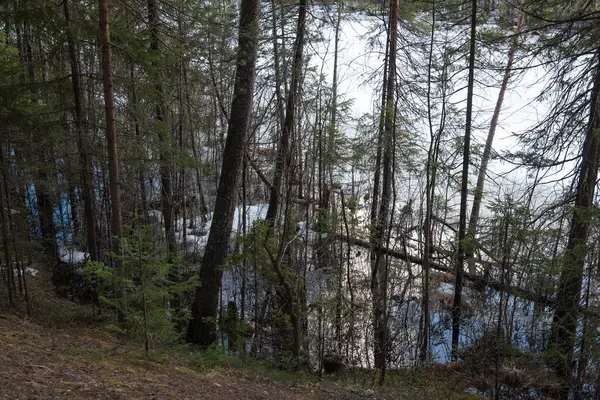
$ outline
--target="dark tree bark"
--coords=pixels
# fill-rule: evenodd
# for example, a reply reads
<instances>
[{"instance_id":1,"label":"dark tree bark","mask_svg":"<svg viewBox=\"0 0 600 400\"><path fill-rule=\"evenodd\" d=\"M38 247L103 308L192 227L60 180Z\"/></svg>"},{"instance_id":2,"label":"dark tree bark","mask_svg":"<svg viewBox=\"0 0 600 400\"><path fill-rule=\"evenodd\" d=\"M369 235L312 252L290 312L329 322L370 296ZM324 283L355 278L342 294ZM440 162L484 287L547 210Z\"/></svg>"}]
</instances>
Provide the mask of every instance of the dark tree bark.
<instances>
[{"instance_id":1,"label":"dark tree bark","mask_svg":"<svg viewBox=\"0 0 600 400\"><path fill-rule=\"evenodd\" d=\"M82 194L84 202L84 209L86 228L87 247L91 261L98 261L99 257L97 247L93 194L92 161L87 149L87 141L83 127L83 108L81 102L81 91L79 62L74 40L68 0L63 0L63 9L67 27L66 31L67 35L69 61L71 69L71 79L74 98L75 116L75 126L77 138L77 145L80 158L80 169L82 188Z\"/></svg>"},{"instance_id":2,"label":"dark tree bark","mask_svg":"<svg viewBox=\"0 0 600 400\"><path fill-rule=\"evenodd\" d=\"M296 122L296 110L302 72L307 4L307 0L300 0L298 7L298 16L290 87L286 101L284 119L276 157L275 171L272 185L270 189L270 200L265 219L271 228L269 234L273 233L280 210L283 196L283 188L285 183L292 184L293 178L291 173L292 151L290 144ZM289 225L287 220L280 243L279 254L271 257L271 262L278 279L279 285L277 291L281 309L285 314L289 315L292 326L292 342L281 341L286 347L284 351L290 351L294 357L300 356L301 340L301 304L303 300L302 288L291 281L283 269L291 266L290 248L283 247L289 232ZM280 106L281 93L276 88L276 95ZM289 201L291 193L289 185L285 192ZM278 111L281 116L281 108L279 107Z\"/></svg>"},{"instance_id":3,"label":"dark tree bark","mask_svg":"<svg viewBox=\"0 0 600 400\"><path fill-rule=\"evenodd\" d=\"M371 242L377 247L373 250L375 255L371 262L371 287L373 307L374 341L374 359L375 367L381 371L380 384L384 381L387 362L387 355L388 327L386 314L388 285L387 280L388 256L381 251L385 238L385 232L389 229L392 191L393 170L392 166L395 140L395 103L396 81L396 63L398 24L398 0L392 0L390 4L390 26L388 60L385 104L384 113L384 128L381 133L382 155L381 199Z\"/></svg>"},{"instance_id":4,"label":"dark tree bark","mask_svg":"<svg viewBox=\"0 0 600 400\"><path fill-rule=\"evenodd\" d=\"M9 236L15 233L11 232L9 220L10 212L10 207L7 190L8 186L6 169L4 157L4 147L0 144L0 170L2 181L0 184L0 230L2 234L2 245L4 257L5 258L4 263L0 258L0 265L4 264L6 273L5 278L7 286L8 302L9 306L14 306L16 294L17 293L16 288L13 263L11 259L11 253L9 245Z\"/></svg>"},{"instance_id":5,"label":"dark tree bark","mask_svg":"<svg viewBox=\"0 0 600 400\"><path fill-rule=\"evenodd\" d=\"M238 184L246 142L246 133L252 106L252 99L254 84L258 44L260 0L242 0L241 5L237 60L233 100L231 106L230 119L216 201L211 227L200 273L201 286L197 289L192 308L192 318L188 327L187 338L193 343L206 346L216 341L216 323L219 293L222 275L221 267L227 254L237 196Z\"/></svg>"},{"instance_id":6,"label":"dark tree bark","mask_svg":"<svg viewBox=\"0 0 600 400\"><path fill-rule=\"evenodd\" d=\"M116 127L114 93L111 60L111 47L109 13L108 0L99 0L100 33L102 58L101 63L104 95L107 145L109 176L109 186L110 198L112 239L111 243L112 251L118 255L121 255L121 245L120 241L123 234L120 192L119 163L117 146Z\"/></svg>"},{"instance_id":7,"label":"dark tree bark","mask_svg":"<svg viewBox=\"0 0 600 400\"><path fill-rule=\"evenodd\" d=\"M459 220L458 245L458 251L456 265L456 278L452 310L452 359L457 360L462 310L462 299L463 279L466 243L466 221L468 189L468 177L470 157L470 143L472 120L474 77L475 47L477 16L477 0L472 0L471 9L470 45L469 54L467 104L463 154L463 161L461 183L461 196Z\"/></svg>"},{"instance_id":8,"label":"dark tree bark","mask_svg":"<svg viewBox=\"0 0 600 400\"><path fill-rule=\"evenodd\" d=\"M281 192L285 176L289 171L291 160L290 140L293 132L295 121L296 101L299 91L299 86L302 70L306 15L306 0L300 0L298 11L297 32L294 48L295 49L290 88L286 102L285 117L281 134L276 160L275 172L273 182L271 189L269 205L266 216L266 221L273 225L278 215L282 194Z\"/></svg>"},{"instance_id":9,"label":"dark tree bark","mask_svg":"<svg viewBox=\"0 0 600 400\"><path fill-rule=\"evenodd\" d=\"M591 217L590 210L592 210L600 158L600 136L597 132L600 128L600 52L595 55L597 60L590 106L590 116L586 135L581 154L581 161L576 189L574 209L571 221L567 246L563 256L562 265L557 294L557 300L549 345L553 356L552 365L557 372L564 380L567 389L575 368L574 345L576 340L584 266L587 249L587 241ZM568 398L568 388L561 398Z\"/></svg>"},{"instance_id":10,"label":"dark tree bark","mask_svg":"<svg viewBox=\"0 0 600 400\"><path fill-rule=\"evenodd\" d=\"M52 266L53 272L53 281L56 285L65 284L64 276L59 278L59 275L64 275L63 271L59 271L58 264L58 250L56 240L56 230L54 222L54 207L49 185L49 175L47 169L53 162L49 159L48 148L52 145L44 140L39 142L36 142L37 146L36 153L40 166L36 174L37 180L35 187L40 230L42 237L42 248ZM24 57L27 64L27 75L31 84L35 84L35 67L32 47L31 42L31 26L26 21L23 27L23 45ZM38 94L33 90L32 103L38 103Z\"/></svg>"},{"instance_id":11,"label":"dark tree bark","mask_svg":"<svg viewBox=\"0 0 600 400\"><path fill-rule=\"evenodd\" d=\"M140 127L138 111L139 109L139 103L136 89L135 74L135 68L133 62L130 66L131 92L131 103L133 109L134 129L136 139L142 142L143 140L143 136ZM141 208L142 218L144 221L148 221L148 210L149 212L146 187L143 161L146 157L141 157L142 161L141 165L137 167L137 182L140 195ZM142 149L141 153L143 153Z\"/></svg>"},{"instance_id":12,"label":"dark tree bark","mask_svg":"<svg viewBox=\"0 0 600 400\"><path fill-rule=\"evenodd\" d=\"M173 194L172 173L168 148L169 144L164 123L164 114L163 89L159 80L155 82L155 88L157 100L155 106L155 124L161 144L160 155L161 200L163 216L165 228L165 235L169 252L172 257L176 252L176 243L174 231L173 210ZM151 31L151 39L150 48L152 53L152 57L159 57L159 42L158 31L160 23L158 12L158 6L156 0L147 0L149 26Z\"/></svg>"}]
</instances>

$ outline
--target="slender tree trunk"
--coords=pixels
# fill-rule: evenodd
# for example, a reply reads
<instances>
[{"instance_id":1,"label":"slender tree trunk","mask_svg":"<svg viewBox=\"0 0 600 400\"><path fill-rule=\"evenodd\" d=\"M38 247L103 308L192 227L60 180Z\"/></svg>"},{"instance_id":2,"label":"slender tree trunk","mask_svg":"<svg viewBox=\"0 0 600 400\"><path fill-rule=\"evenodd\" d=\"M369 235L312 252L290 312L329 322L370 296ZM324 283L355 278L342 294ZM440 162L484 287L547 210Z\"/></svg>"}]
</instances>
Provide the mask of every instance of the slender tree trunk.
<instances>
[{"instance_id":1,"label":"slender tree trunk","mask_svg":"<svg viewBox=\"0 0 600 400\"><path fill-rule=\"evenodd\" d=\"M373 308L374 342L374 358L375 368L380 370L380 384L384 381L387 362L387 352L388 330L386 318L387 284L387 276L388 258L382 250L383 245L390 222L390 211L391 205L393 173L392 164L395 128L396 61L398 26L398 0L392 0L390 3L388 67L385 93L384 124L383 130L380 134L382 147L382 164L381 199L374 229L372 241L377 247L372 264L371 288Z\"/></svg>"},{"instance_id":2,"label":"slender tree trunk","mask_svg":"<svg viewBox=\"0 0 600 400\"><path fill-rule=\"evenodd\" d=\"M192 319L189 324L187 335L190 342L206 346L216 341L216 323L219 293L222 274L221 267L227 254L237 196L237 185L242 166L248 123L251 111L258 45L260 0L242 0L241 4L237 60L233 98L231 108L231 115L223 158L223 166L219 182L216 203L211 227L200 273L201 287L196 290L196 294L192 307Z\"/></svg>"},{"instance_id":3,"label":"slender tree trunk","mask_svg":"<svg viewBox=\"0 0 600 400\"><path fill-rule=\"evenodd\" d=\"M142 217L143 221L148 221L148 210L149 212L146 187L144 172L144 164L146 157L145 148L143 144L142 132L141 132L139 120L139 108L135 77L135 70L133 62L130 66L131 92L131 101L133 110L134 130L136 138L140 144L140 161L141 165L137 166L137 182L140 193L140 197Z\"/></svg>"},{"instance_id":4,"label":"slender tree trunk","mask_svg":"<svg viewBox=\"0 0 600 400\"><path fill-rule=\"evenodd\" d=\"M291 85L286 102L286 107L285 118L278 148L276 160L275 173L271 190L269 205L266 216L266 221L273 225L278 215L282 194L282 189L284 178L289 171L291 160L291 155L290 142L296 119L296 101L299 91L299 84L302 72L303 56L307 2L306 0L300 0L298 11L297 32L295 43L294 61L292 68Z\"/></svg>"},{"instance_id":5,"label":"slender tree trunk","mask_svg":"<svg viewBox=\"0 0 600 400\"><path fill-rule=\"evenodd\" d=\"M6 280L9 306L15 306L16 288L13 264L9 244L9 234L12 238L13 232L11 232L9 220L10 208L8 198L7 187L8 189L6 167L4 157L4 148L0 142L0 169L2 180L0 188L0 227L2 235L2 244L4 256L5 257L4 264L6 268ZM2 260L0 260L0 267L2 264Z\"/></svg>"},{"instance_id":6,"label":"slender tree trunk","mask_svg":"<svg viewBox=\"0 0 600 400\"><path fill-rule=\"evenodd\" d=\"M48 148L49 143L46 141L42 141L37 144L37 162L42 164L37 173L37 181L35 185L35 190L37 202L37 207L42 237L42 248L52 266L53 272L53 280L56 285L64 284L64 277L59 277L63 271L59 271L58 264L58 250L56 240L56 231L54 221L54 207L50 193L48 167L51 163L48 157ZM27 75L31 84L35 83L35 69L33 53L31 45L31 26L26 22L23 28L23 49L25 52L24 57L27 64ZM32 93L32 102L37 104L38 100L36 93Z\"/></svg>"},{"instance_id":7,"label":"slender tree trunk","mask_svg":"<svg viewBox=\"0 0 600 400\"><path fill-rule=\"evenodd\" d=\"M423 362L427 361L429 357L429 332L430 326L429 293L430 292L429 283L430 266L429 264L432 247L432 229L433 197L435 193L435 189L437 156L439 151L439 141L441 134L441 130L434 134L432 113L431 94L434 40L436 20L436 5L435 0L433 0L432 7L432 26L430 40L430 45L428 71L427 101L428 103L428 120L430 135L430 142L426 167L426 198L424 228L424 239L423 260L422 271L423 269L422 298L422 315L421 319L422 327L419 359Z\"/></svg>"},{"instance_id":8,"label":"slender tree trunk","mask_svg":"<svg viewBox=\"0 0 600 400\"><path fill-rule=\"evenodd\" d=\"M188 76L187 72L188 68L186 61L183 66L183 75L185 99L187 110L187 116L189 121L191 146L194 159L201 161L201 159L196 147L195 130L194 131L193 116L191 106L191 101L189 91ZM202 221L206 223L208 211L202 180L202 175L200 167L196 167L195 169L197 189L198 191L198 199L200 210L200 216Z\"/></svg>"},{"instance_id":9,"label":"slender tree trunk","mask_svg":"<svg viewBox=\"0 0 600 400\"><path fill-rule=\"evenodd\" d=\"M452 309L452 359L457 361L458 355L458 351L462 310L462 295L466 240L466 221L468 189L468 179L470 156L470 145L472 118L474 79L475 46L476 34L477 0L472 0L471 9L471 20L468 77L468 84L466 118L463 155L463 161L461 183L461 195L459 221L458 244L458 250L456 266L456 275L455 288Z\"/></svg>"},{"instance_id":10,"label":"slender tree trunk","mask_svg":"<svg viewBox=\"0 0 600 400\"><path fill-rule=\"evenodd\" d=\"M277 112L279 128L282 129L285 123L284 98L281 89L283 79L282 78L282 72L279 49L277 27L277 18L276 9L277 1L273 0L271 1L272 13L272 25L273 47L273 54L275 77L275 97L277 108Z\"/></svg>"},{"instance_id":11,"label":"slender tree trunk","mask_svg":"<svg viewBox=\"0 0 600 400\"><path fill-rule=\"evenodd\" d=\"M111 244L113 252L119 256L121 255L121 245L120 241L123 235L120 193L119 161L117 145L115 107L111 59L110 25L108 0L98 0L99 7L100 27L100 34L102 50L102 58L101 67L102 71L105 109L106 133L108 159L110 204L110 214L112 239Z\"/></svg>"},{"instance_id":12,"label":"slender tree trunk","mask_svg":"<svg viewBox=\"0 0 600 400\"><path fill-rule=\"evenodd\" d=\"M97 247L93 190L92 163L90 156L87 150L87 141L83 127L83 108L81 102L81 91L79 62L74 40L68 0L63 0L63 8L67 29L67 35L69 59L71 70L71 79L74 98L75 114L75 126L77 137L77 145L80 158L80 170L82 186L82 194L84 201L84 210L86 226L86 231L87 247L91 261L98 261L99 257Z\"/></svg>"},{"instance_id":13,"label":"slender tree trunk","mask_svg":"<svg viewBox=\"0 0 600 400\"><path fill-rule=\"evenodd\" d=\"M508 53L508 58L495 107L492 117L480 164L471 213L469 221L468 234L469 244L465 250L465 257L468 263L470 274L476 273L474 259L475 239L483 195L483 191L486 177L487 169L491 153L494 138L505 95L512 72L516 53L519 46L520 33L525 21L525 14L521 13L516 31L513 37Z\"/></svg>"},{"instance_id":14,"label":"slender tree trunk","mask_svg":"<svg viewBox=\"0 0 600 400\"><path fill-rule=\"evenodd\" d=\"M155 125L161 145L160 154L161 197L165 234L170 257L176 254L176 243L174 231L173 210L173 192L172 175L168 146L171 144L167 137L167 130L164 121L164 112L163 89L159 79L155 83L155 88L157 99L155 106ZM151 40L150 47L152 57L160 57L159 50L159 42L158 31L160 23L158 12L157 0L148 0L147 3L149 24L151 32Z\"/></svg>"},{"instance_id":15,"label":"slender tree trunk","mask_svg":"<svg viewBox=\"0 0 600 400\"><path fill-rule=\"evenodd\" d=\"M265 220L270 226L269 235L274 231L278 214L289 215L289 207L285 211L281 211L284 183L292 184L293 177L291 172L292 154L290 143L297 120L296 115L297 99L299 95L303 63L303 54L307 6L307 0L300 0L298 8L298 16L292 68L290 89L286 100L285 115L276 158L275 172L271 188L269 204ZM289 221L285 219L284 232L280 241L279 255L271 258L272 265L278 277L279 284L277 291L282 302L281 306L285 314L289 315L292 326L292 335L291 352L294 357L299 357L301 345L301 305L303 298L303 294L298 292L298 288L288 277L282 267L291 267L291 247L284 247L289 229ZM286 192L288 201L291 194L291 186L288 186ZM286 346L290 344L283 342Z\"/></svg>"},{"instance_id":16,"label":"slender tree trunk","mask_svg":"<svg viewBox=\"0 0 600 400\"><path fill-rule=\"evenodd\" d=\"M590 116L585 140L583 145L576 189L574 209L571 221L567 245L563 258L561 272L557 292L557 300L549 345L554 355L552 362L554 368L564 381L564 390L560 398L568 398L569 392L569 386L575 366L574 346L577 336L577 331L584 266L587 250L587 241L590 223L590 211L593 207L594 196L600 159L600 136L597 132L600 128L600 50L596 55L597 61L590 105Z\"/></svg>"}]
</instances>

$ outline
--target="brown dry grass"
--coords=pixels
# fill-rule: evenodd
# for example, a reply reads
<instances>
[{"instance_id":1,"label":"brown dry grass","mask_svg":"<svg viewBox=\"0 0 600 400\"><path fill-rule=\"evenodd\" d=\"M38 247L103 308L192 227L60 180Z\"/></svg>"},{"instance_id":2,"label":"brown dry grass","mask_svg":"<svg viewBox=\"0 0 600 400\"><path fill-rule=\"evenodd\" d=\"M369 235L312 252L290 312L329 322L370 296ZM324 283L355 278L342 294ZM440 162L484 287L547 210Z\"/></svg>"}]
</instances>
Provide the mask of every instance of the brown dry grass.
<instances>
[{"instance_id":1,"label":"brown dry grass","mask_svg":"<svg viewBox=\"0 0 600 400\"><path fill-rule=\"evenodd\" d=\"M47 280L48 274L41 270L37 277L28 276L33 313L25 318L23 306L8 310L4 289L0 283L0 398L7 399L250 399L322 399L326 400L347 399L464 399L472 398L461 391L465 388L448 383L460 378L456 373L432 368L425 372L400 374L390 377L391 386L373 390L348 376L320 380L311 375L294 376L254 365L244 366L243 361L232 367L227 361L216 367L202 367L183 351L165 348L156 353L152 360L146 360L139 344L123 341L105 329L108 321L95 318L91 309L56 297Z\"/></svg>"}]
</instances>

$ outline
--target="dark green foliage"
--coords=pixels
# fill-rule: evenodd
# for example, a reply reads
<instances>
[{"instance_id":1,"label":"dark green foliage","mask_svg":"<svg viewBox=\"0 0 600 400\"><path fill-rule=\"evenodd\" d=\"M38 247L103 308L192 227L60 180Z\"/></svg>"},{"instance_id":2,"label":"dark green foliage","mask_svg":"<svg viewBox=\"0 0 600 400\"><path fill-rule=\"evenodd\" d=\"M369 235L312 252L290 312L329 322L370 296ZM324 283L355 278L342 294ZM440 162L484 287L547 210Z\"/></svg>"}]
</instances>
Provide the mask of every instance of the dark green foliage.
<instances>
[{"instance_id":1,"label":"dark green foliage","mask_svg":"<svg viewBox=\"0 0 600 400\"><path fill-rule=\"evenodd\" d=\"M180 296L200 284L195 276L184 282L173 281L173 271L178 265L165 262L167 255L159 237L153 234L149 226L142 226L132 231L131 235L122 239L123 259L118 263L119 267L113 268L102 263L88 263L86 267L86 275L91 285L97 288L99 297L102 301L123 314L125 318L124 323L116 329L130 337L144 340L146 349L158 342L162 344L177 342L180 336L174 328L181 318L187 318L187 315L178 315L176 310L170 308L170 300L175 296Z\"/></svg>"}]
</instances>

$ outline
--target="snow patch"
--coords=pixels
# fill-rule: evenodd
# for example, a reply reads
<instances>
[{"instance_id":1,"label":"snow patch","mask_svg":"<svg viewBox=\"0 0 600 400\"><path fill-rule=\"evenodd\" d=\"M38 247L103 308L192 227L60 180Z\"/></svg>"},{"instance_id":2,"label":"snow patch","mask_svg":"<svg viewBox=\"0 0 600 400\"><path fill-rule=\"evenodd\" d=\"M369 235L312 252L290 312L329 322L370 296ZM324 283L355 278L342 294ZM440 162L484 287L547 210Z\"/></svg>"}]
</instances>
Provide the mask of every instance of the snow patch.
<instances>
[{"instance_id":1,"label":"snow patch","mask_svg":"<svg viewBox=\"0 0 600 400\"><path fill-rule=\"evenodd\" d=\"M34 277L39 273L39 271L35 269L30 267L26 267L24 272ZM15 276L19 274L19 271L16 269L14 269L14 274Z\"/></svg>"},{"instance_id":2,"label":"snow patch","mask_svg":"<svg viewBox=\"0 0 600 400\"><path fill-rule=\"evenodd\" d=\"M89 257L88 253L83 252L78 250L65 248L60 246L59 251L59 257L62 262L67 263L73 265L81 265L85 263Z\"/></svg>"}]
</instances>

